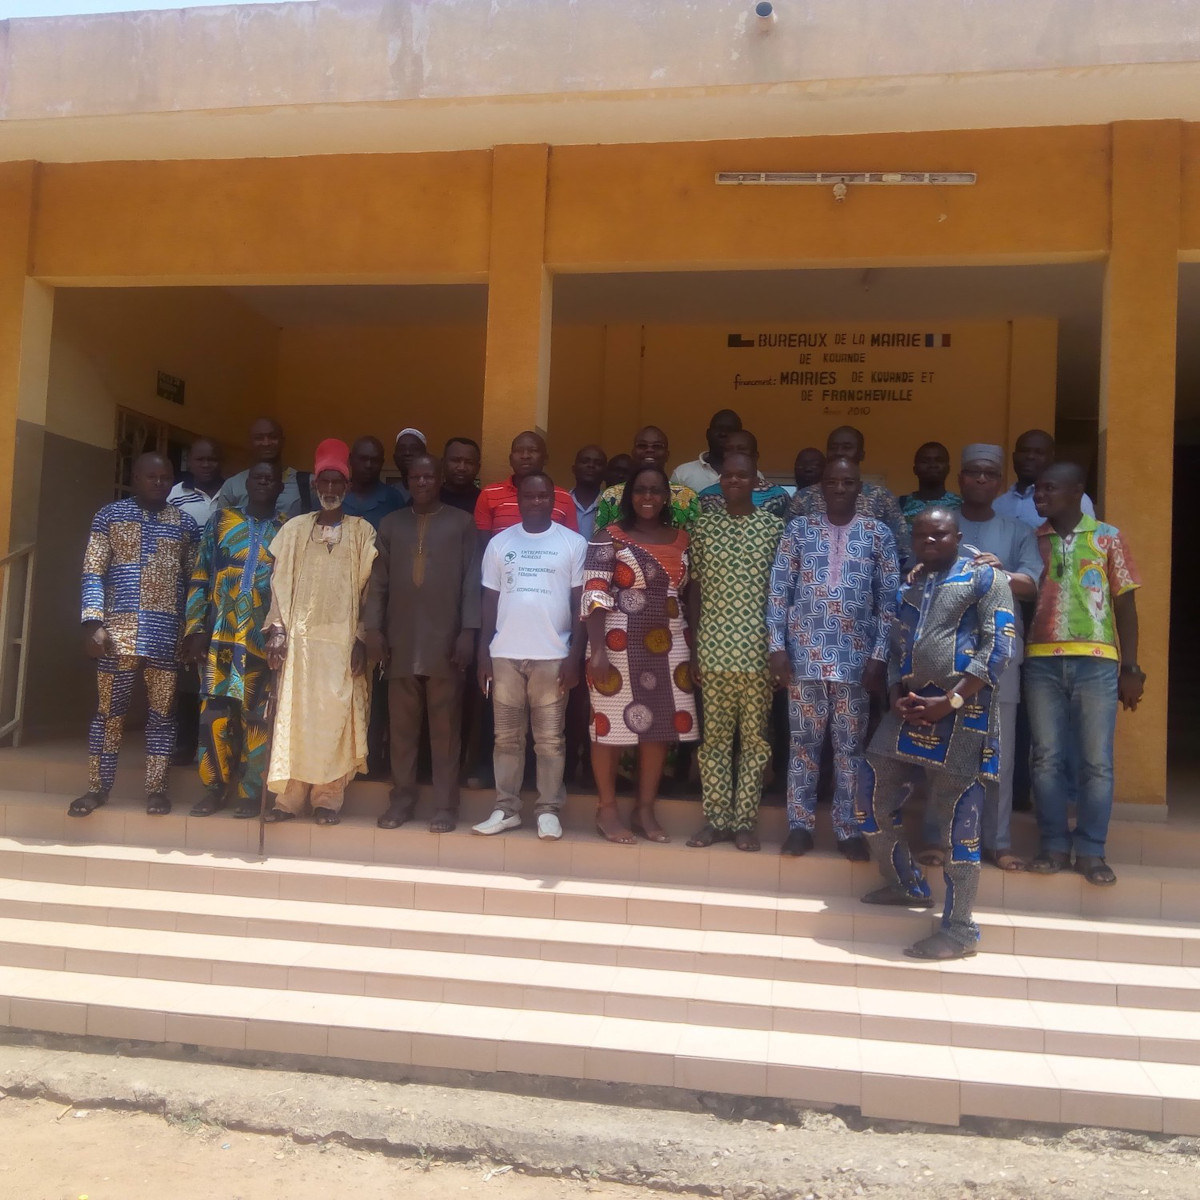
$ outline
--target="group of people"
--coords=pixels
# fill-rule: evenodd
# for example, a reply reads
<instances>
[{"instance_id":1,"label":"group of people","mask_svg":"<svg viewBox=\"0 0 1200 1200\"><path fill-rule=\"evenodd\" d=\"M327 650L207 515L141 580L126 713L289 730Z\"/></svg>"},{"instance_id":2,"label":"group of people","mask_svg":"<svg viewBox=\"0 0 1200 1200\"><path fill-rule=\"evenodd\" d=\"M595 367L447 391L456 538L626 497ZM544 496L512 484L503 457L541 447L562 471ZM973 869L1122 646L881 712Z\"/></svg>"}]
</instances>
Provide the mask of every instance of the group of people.
<instances>
[{"instance_id":1,"label":"group of people","mask_svg":"<svg viewBox=\"0 0 1200 1200\"><path fill-rule=\"evenodd\" d=\"M532 731L538 837L559 839L568 771L587 741L598 800L595 829L610 842L669 841L654 812L666 760L697 741L704 823L687 842L758 851L757 816L769 760L773 694L787 695L787 855L811 850L823 765L830 774L837 848L850 860L875 859L885 882L865 902L923 908L933 904L922 866L942 866L947 892L941 930L908 949L917 958L943 960L976 953L973 905L982 858L1002 869L1053 873L1072 866L1095 886L1117 881L1104 856L1113 793L1112 750L1117 705L1136 708L1145 678L1137 664L1136 572L1119 531L1095 518L1080 467L1055 460L1053 438L1038 429L1021 434L1010 455L1017 482L1004 491L1004 449L979 442L962 449L957 492L946 490L951 455L939 442L920 446L913 462L918 487L901 497L861 477L865 438L848 426L796 454L794 493L759 472L757 441L730 409L710 419L706 451L668 475L668 436L654 425L638 430L628 456L585 445L575 456L571 491L549 478L544 438L528 430L512 440L509 477L480 489L478 444L455 437L435 456L419 429L402 429L392 448L400 484L383 483L384 446L374 437L320 443L311 473L283 466L284 431L269 418L251 426L252 467L225 481L215 442L196 441L182 483L162 455L144 454L132 465L131 494L95 515L84 561L82 617L88 654L97 660L99 703L90 729L90 787L68 810L83 817L107 801L136 675L147 684L147 812L168 813L167 766L176 747L177 679L193 667L199 680L199 770L206 792L191 814L206 817L234 801L234 815L273 821L295 820L310 804L316 824L337 824L348 782L390 764L392 792L378 825L395 829L414 816L422 728L427 728L434 801L432 832L455 830L461 773L479 774L490 749L496 803L474 832L491 836L520 825L528 732ZM1013 792L1031 778L1041 846L1028 864L1011 851ZM924 801L924 845L909 847L899 815L910 797ZM617 795L620 761L636 761L633 808L623 814Z\"/></svg>"}]
</instances>

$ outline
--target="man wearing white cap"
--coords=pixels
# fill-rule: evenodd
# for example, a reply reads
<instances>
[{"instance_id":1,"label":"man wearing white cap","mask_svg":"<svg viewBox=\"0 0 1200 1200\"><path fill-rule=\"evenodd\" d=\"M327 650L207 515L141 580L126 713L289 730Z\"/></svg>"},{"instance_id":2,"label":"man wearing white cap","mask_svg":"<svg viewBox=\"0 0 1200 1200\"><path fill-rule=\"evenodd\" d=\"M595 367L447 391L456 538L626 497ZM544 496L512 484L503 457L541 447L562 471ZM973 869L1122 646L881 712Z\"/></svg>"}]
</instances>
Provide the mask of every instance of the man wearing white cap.
<instances>
[{"instance_id":1,"label":"man wearing white cap","mask_svg":"<svg viewBox=\"0 0 1200 1200\"><path fill-rule=\"evenodd\" d=\"M393 460L401 478L400 484L393 485L400 494L406 505L410 504L412 499L407 487L409 467L415 458L427 453L427 439L421 431L412 427L406 427L397 434L394 445Z\"/></svg>"},{"instance_id":2,"label":"man wearing white cap","mask_svg":"<svg viewBox=\"0 0 1200 1200\"><path fill-rule=\"evenodd\" d=\"M1004 455L999 445L976 443L963 448L958 490L963 499L959 517L964 553L975 552L975 561L1004 572L1015 600L1033 602L1043 567L1032 530L1022 520L997 514L992 505L1002 488ZM1015 605L1015 633L1009 665L1000 678L996 693L1000 718L1000 764L998 784L986 787L982 818L982 857L1005 871L1024 870L1025 862L1012 853L1010 827L1013 793L1016 712L1020 698L1020 665L1023 655L1023 629L1019 603Z\"/></svg>"}]
</instances>

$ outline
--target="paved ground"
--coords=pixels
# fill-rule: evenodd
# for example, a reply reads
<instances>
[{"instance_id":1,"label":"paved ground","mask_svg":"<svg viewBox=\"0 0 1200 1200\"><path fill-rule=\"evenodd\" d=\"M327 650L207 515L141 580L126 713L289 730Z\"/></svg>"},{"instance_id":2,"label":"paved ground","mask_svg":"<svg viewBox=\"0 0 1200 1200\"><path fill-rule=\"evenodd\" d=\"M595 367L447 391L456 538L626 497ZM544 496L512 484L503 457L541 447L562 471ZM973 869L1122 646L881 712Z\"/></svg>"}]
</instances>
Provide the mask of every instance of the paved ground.
<instances>
[{"instance_id":1,"label":"paved ground","mask_svg":"<svg viewBox=\"0 0 1200 1200\"><path fill-rule=\"evenodd\" d=\"M1200 1140L1013 1126L963 1132L862 1122L849 1115L801 1111L773 1123L661 1108L652 1109L214 1064L128 1057L21 1045L0 1045L0 1173L0 1195L18 1200L252 1200L327 1200L331 1196L443 1200L452 1193L493 1194L503 1200L573 1200L586 1194L639 1200L657 1191L688 1192L734 1200L901 1198L1027 1200L1064 1196L1090 1200L1193 1200L1200 1192Z\"/></svg>"}]
</instances>

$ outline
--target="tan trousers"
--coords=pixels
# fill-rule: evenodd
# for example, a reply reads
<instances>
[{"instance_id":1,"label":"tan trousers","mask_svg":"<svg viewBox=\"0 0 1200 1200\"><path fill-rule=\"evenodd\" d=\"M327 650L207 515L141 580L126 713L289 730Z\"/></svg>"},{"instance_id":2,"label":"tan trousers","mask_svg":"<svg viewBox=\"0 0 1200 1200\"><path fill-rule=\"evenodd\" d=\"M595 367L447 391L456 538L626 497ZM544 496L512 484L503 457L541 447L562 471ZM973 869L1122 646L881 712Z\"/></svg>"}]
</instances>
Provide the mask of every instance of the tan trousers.
<instances>
[{"instance_id":1,"label":"tan trousers","mask_svg":"<svg viewBox=\"0 0 1200 1200\"><path fill-rule=\"evenodd\" d=\"M298 815L304 811L306 800L310 800L313 808L321 808L340 813L344 800L345 789L356 773L352 771L344 777L324 784L311 784L293 779L289 779L283 792L274 795L274 804L276 808Z\"/></svg>"}]
</instances>

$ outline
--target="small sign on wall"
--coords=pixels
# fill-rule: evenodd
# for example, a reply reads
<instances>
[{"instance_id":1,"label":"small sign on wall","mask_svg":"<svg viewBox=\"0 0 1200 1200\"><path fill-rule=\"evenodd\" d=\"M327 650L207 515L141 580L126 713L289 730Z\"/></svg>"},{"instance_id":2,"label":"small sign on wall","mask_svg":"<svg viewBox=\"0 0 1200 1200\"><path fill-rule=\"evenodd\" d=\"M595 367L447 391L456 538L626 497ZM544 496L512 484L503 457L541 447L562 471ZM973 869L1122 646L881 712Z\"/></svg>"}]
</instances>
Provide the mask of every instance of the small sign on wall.
<instances>
[{"instance_id":1,"label":"small sign on wall","mask_svg":"<svg viewBox=\"0 0 1200 1200\"><path fill-rule=\"evenodd\" d=\"M157 397L182 406L185 401L185 382L182 378L176 377L160 370L157 374Z\"/></svg>"}]
</instances>

